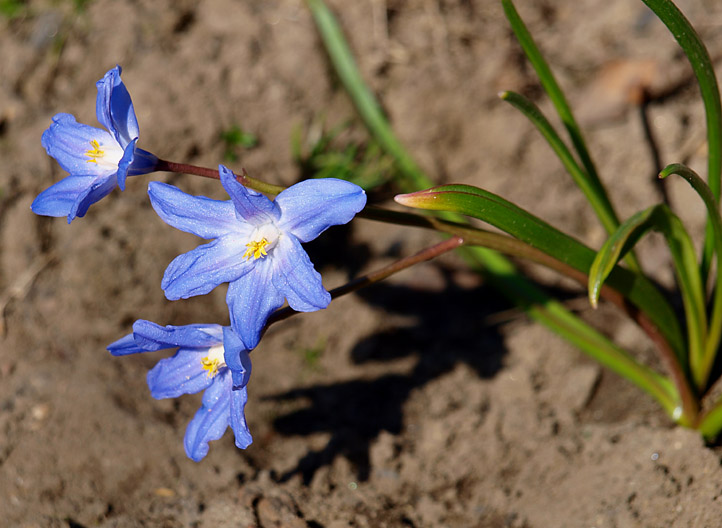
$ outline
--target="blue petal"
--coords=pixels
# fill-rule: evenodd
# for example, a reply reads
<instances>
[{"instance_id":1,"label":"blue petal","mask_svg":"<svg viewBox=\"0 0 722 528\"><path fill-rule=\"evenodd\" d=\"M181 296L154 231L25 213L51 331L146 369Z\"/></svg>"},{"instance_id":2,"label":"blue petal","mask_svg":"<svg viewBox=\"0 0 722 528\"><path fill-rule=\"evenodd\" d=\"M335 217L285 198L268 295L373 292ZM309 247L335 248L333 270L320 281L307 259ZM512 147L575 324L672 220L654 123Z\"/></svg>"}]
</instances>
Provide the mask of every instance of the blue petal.
<instances>
[{"instance_id":1,"label":"blue petal","mask_svg":"<svg viewBox=\"0 0 722 528\"><path fill-rule=\"evenodd\" d=\"M292 233L302 242L307 242L314 239L330 226L344 224L350 221L366 204L366 195L362 188L349 182L333 178L302 181L281 192L275 200L281 210L281 219L278 224L281 230Z\"/></svg>"},{"instance_id":2,"label":"blue petal","mask_svg":"<svg viewBox=\"0 0 722 528\"><path fill-rule=\"evenodd\" d=\"M126 146L122 157L118 164L118 169L116 177L118 186L122 192L125 190L125 182L128 175L129 169L134 159L135 150L135 146L137 142L137 138L135 138Z\"/></svg>"},{"instance_id":3,"label":"blue petal","mask_svg":"<svg viewBox=\"0 0 722 528\"><path fill-rule=\"evenodd\" d=\"M106 176L98 177L92 184L88 192L84 194L81 194L68 215L68 223L75 217L84 217L91 205L99 201L115 189L117 185L117 181L115 173Z\"/></svg>"},{"instance_id":4,"label":"blue petal","mask_svg":"<svg viewBox=\"0 0 722 528\"><path fill-rule=\"evenodd\" d=\"M236 210L238 219L246 222L254 226L260 226L280 219L280 210L277 205L262 194L254 190L249 189L242 185L236 180L236 176L227 168L223 165L219 165L219 170L221 182L224 188L231 198Z\"/></svg>"},{"instance_id":5,"label":"blue petal","mask_svg":"<svg viewBox=\"0 0 722 528\"><path fill-rule=\"evenodd\" d=\"M159 361L147 374L147 382L153 397L157 399L172 398L185 394L197 393L211 385L215 377L208 375L208 371L204 369L201 360L206 354L207 350L201 349L188 349L180 348L174 356Z\"/></svg>"},{"instance_id":6,"label":"blue petal","mask_svg":"<svg viewBox=\"0 0 722 528\"><path fill-rule=\"evenodd\" d=\"M133 334L129 334L107 346L107 350L114 356L122 356L137 353L147 352L147 350L138 346L135 341Z\"/></svg>"},{"instance_id":7,"label":"blue petal","mask_svg":"<svg viewBox=\"0 0 722 528\"><path fill-rule=\"evenodd\" d=\"M184 299L192 296L207 294L217 286L225 282L235 281L247 273L254 267L252 262L243 257L246 247L235 236L227 236L217 239L208 244L202 245L188 252L177 257L171 262L166 270L161 284L166 296L170 300Z\"/></svg>"},{"instance_id":8,"label":"blue petal","mask_svg":"<svg viewBox=\"0 0 722 528\"><path fill-rule=\"evenodd\" d=\"M195 324L180 326L162 326L146 320L137 320L133 325L133 334L136 344L145 350L152 351L178 347L191 348L207 348L221 344L223 340L223 327L215 324Z\"/></svg>"},{"instance_id":9,"label":"blue petal","mask_svg":"<svg viewBox=\"0 0 722 528\"><path fill-rule=\"evenodd\" d=\"M269 257L256 261L252 271L229 284L226 300L229 307L232 329L239 334L249 350L255 348L259 342L262 329L265 325L269 315L283 304L283 297L272 284L272 276L273 266Z\"/></svg>"},{"instance_id":10,"label":"blue petal","mask_svg":"<svg viewBox=\"0 0 722 528\"><path fill-rule=\"evenodd\" d=\"M102 150L109 147L117 148L116 140L106 131L76 122L75 117L69 114L58 114L53 117L53 124L42 134L41 143L51 157L55 158L63 169L73 176L108 175L108 168L96 163L88 162L89 158L85 153L92 148L91 141L97 140Z\"/></svg>"},{"instance_id":11,"label":"blue petal","mask_svg":"<svg viewBox=\"0 0 722 528\"><path fill-rule=\"evenodd\" d=\"M70 176L63 179L42 192L37 196L31 205L31 209L35 214L55 217L68 216L69 223L75 216L74 212L77 212L77 203L85 197L89 193L96 176Z\"/></svg>"},{"instance_id":12,"label":"blue petal","mask_svg":"<svg viewBox=\"0 0 722 528\"><path fill-rule=\"evenodd\" d=\"M235 436L235 444L238 448L245 449L252 443L252 438L245 419L244 410L248 398L247 393L247 389L245 386L240 389L234 389L231 394L230 415L230 424Z\"/></svg>"},{"instance_id":13,"label":"blue petal","mask_svg":"<svg viewBox=\"0 0 722 528\"><path fill-rule=\"evenodd\" d=\"M134 150L133 158L128 169L127 176L132 176L151 173L155 171L157 166L158 160L157 156L147 151L136 147Z\"/></svg>"},{"instance_id":14,"label":"blue petal","mask_svg":"<svg viewBox=\"0 0 722 528\"><path fill-rule=\"evenodd\" d=\"M235 215L235 208L231 202L214 200L201 196L192 196L171 185L159 182L151 182L147 190L153 207L164 222L180 230L194 234L205 239L218 238L228 233L237 232L246 237L250 236L252 227L238 222Z\"/></svg>"},{"instance_id":15,"label":"blue petal","mask_svg":"<svg viewBox=\"0 0 722 528\"><path fill-rule=\"evenodd\" d=\"M134 139L139 136L139 130L137 120L129 93L120 78L121 72L119 65L105 73L105 77L96 83L98 93L96 101L96 113L98 121L112 133L123 149Z\"/></svg>"},{"instance_id":16,"label":"blue petal","mask_svg":"<svg viewBox=\"0 0 722 528\"><path fill-rule=\"evenodd\" d=\"M331 300L330 294L324 289L321 276L314 268L307 254L293 235L288 234L279 238L278 244L273 253L273 284L280 294L286 297L291 308L297 311L308 312L326 308Z\"/></svg>"},{"instance_id":17,"label":"blue petal","mask_svg":"<svg viewBox=\"0 0 722 528\"><path fill-rule=\"evenodd\" d=\"M227 371L215 377L212 384L204 393L201 407L188 425L184 439L184 445L187 456L197 462L206 456L209 450L208 442L221 438L228 426L230 421L231 391L231 381Z\"/></svg>"},{"instance_id":18,"label":"blue petal","mask_svg":"<svg viewBox=\"0 0 722 528\"><path fill-rule=\"evenodd\" d=\"M250 378L252 367L250 357L246 347L236 332L229 327L223 327L224 359L226 364L231 371L233 382L233 389L236 390L246 386Z\"/></svg>"}]
</instances>

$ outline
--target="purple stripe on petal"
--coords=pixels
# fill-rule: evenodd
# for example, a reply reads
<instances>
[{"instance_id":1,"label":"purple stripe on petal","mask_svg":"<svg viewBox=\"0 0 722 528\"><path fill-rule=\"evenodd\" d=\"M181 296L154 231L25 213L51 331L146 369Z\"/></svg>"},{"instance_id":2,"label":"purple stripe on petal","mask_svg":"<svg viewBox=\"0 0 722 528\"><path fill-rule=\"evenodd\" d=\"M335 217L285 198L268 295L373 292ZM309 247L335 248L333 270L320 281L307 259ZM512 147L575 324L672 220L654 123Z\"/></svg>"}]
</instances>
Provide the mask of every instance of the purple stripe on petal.
<instances>
[{"instance_id":1,"label":"purple stripe on petal","mask_svg":"<svg viewBox=\"0 0 722 528\"><path fill-rule=\"evenodd\" d=\"M75 210L75 205L81 196L87 194L96 176L92 176L69 176L58 182L42 192L37 196L31 205L31 209L35 214L54 217L69 216L69 221L73 219L68 215Z\"/></svg>"},{"instance_id":2,"label":"purple stripe on petal","mask_svg":"<svg viewBox=\"0 0 722 528\"><path fill-rule=\"evenodd\" d=\"M68 216L68 223L75 217L84 217L91 205L99 201L113 191L117 185L117 181L115 173L109 175L98 177L90 187L89 191L85 194L81 194L75 204Z\"/></svg>"},{"instance_id":3,"label":"purple stripe on petal","mask_svg":"<svg viewBox=\"0 0 722 528\"><path fill-rule=\"evenodd\" d=\"M231 371L233 382L233 388L238 389L244 387L248 382L250 378L252 367L250 356L246 347L236 332L229 327L223 327L224 359L226 364Z\"/></svg>"},{"instance_id":4,"label":"purple stripe on petal","mask_svg":"<svg viewBox=\"0 0 722 528\"><path fill-rule=\"evenodd\" d=\"M274 251L273 264L274 268L273 275L273 283L276 289L287 299L289 304L294 310L308 312L326 308L331 300L330 294L324 289L321 276L314 268L308 256L301 246L299 242L293 235L288 234L278 239L278 245Z\"/></svg>"},{"instance_id":5,"label":"purple stripe on petal","mask_svg":"<svg viewBox=\"0 0 722 528\"><path fill-rule=\"evenodd\" d=\"M252 443L252 438L245 419L244 409L248 399L247 392L245 385L242 389L233 389L231 393L230 412L230 424L235 436L235 444L238 448L245 449Z\"/></svg>"},{"instance_id":6,"label":"purple stripe on petal","mask_svg":"<svg viewBox=\"0 0 722 528\"><path fill-rule=\"evenodd\" d=\"M260 340L260 335L269 315L283 304L283 297L272 284L272 264L268 257L257 261L249 273L229 284L226 300L229 307L232 329L236 331L249 349L255 348Z\"/></svg>"},{"instance_id":7,"label":"purple stripe on petal","mask_svg":"<svg viewBox=\"0 0 722 528\"><path fill-rule=\"evenodd\" d=\"M360 187L347 181L331 178L326 179L306 180L298 183L283 191L277 196L275 201L281 209L281 219L278 224L279 228L286 232L292 233L302 242L307 242L314 239L330 226L344 224L350 221L366 204L366 194Z\"/></svg>"},{"instance_id":8,"label":"purple stripe on petal","mask_svg":"<svg viewBox=\"0 0 722 528\"><path fill-rule=\"evenodd\" d=\"M111 132L123 149L134 139L139 136L139 129L130 94L121 80L121 69L119 65L107 72L103 78L96 83L98 91L96 102L96 114L99 122Z\"/></svg>"},{"instance_id":9,"label":"purple stripe on petal","mask_svg":"<svg viewBox=\"0 0 722 528\"><path fill-rule=\"evenodd\" d=\"M219 165L219 170L221 182L224 188L231 198L236 210L238 218L254 226L260 226L280 219L280 210L277 205L262 194L254 190L246 188L237 181L235 174L223 165Z\"/></svg>"},{"instance_id":10,"label":"purple stripe on petal","mask_svg":"<svg viewBox=\"0 0 722 528\"><path fill-rule=\"evenodd\" d=\"M196 248L175 258L166 269L161 285L168 299L175 300L208 293L221 283L234 281L248 273L254 266L252 262L242 257L247 248L239 241L238 237L226 236Z\"/></svg>"},{"instance_id":11,"label":"purple stripe on petal","mask_svg":"<svg viewBox=\"0 0 722 528\"><path fill-rule=\"evenodd\" d=\"M207 351L200 349L188 349L180 348L174 356L159 361L147 374L147 382L153 397L157 399L172 398L185 394L193 394L205 389L213 383L215 377L208 375L208 371L204 369L201 360L207 355Z\"/></svg>"},{"instance_id":12,"label":"purple stripe on petal","mask_svg":"<svg viewBox=\"0 0 722 528\"><path fill-rule=\"evenodd\" d=\"M129 334L107 346L107 350L114 356L123 356L136 353L141 353L149 351L138 346L135 341L133 334Z\"/></svg>"},{"instance_id":13,"label":"purple stripe on petal","mask_svg":"<svg viewBox=\"0 0 722 528\"><path fill-rule=\"evenodd\" d=\"M122 192L125 190L125 182L128 175L129 169L134 159L135 147L138 139L136 137L126 146L122 157L118 164L118 169L116 177L118 186Z\"/></svg>"},{"instance_id":14,"label":"purple stripe on petal","mask_svg":"<svg viewBox=\"0 0 722 528\"><path fill-rule=\"evenodd\" d=\"M186 453L191 459L197 462L204 458L209 450L209 442L221 438L228 427L230 419L230 402L231 398L230 391L230 376L227 371L215 377L213 382L203 395L202 405L187 427L184 439L184 445Z\"/></svg>"},{"instance_id":15,"label":"purple stripe on petal","mask_svg":"<svg viewBox=\"0 0 722 528\"><path fill-rule=\"evenodd\" d=\"M146 320L137 320L133 325L133 335L138 346L148 350L159 350L176 347L193 348L207 348L221 344L223 340L223 327L215 324L196 324L180 326L162 326Z\"/></svg>"},{"instance_id":16,"label":"purple stripe on petal","mask_svg":"<svg viewBox=\"0 0 722 528\"><path fill-rule=\"evenodd\" d=\"M183 231L191 233L205 239L217 238L229 233L239 233L239 236L250 236L252 228L238 222L233 204L229 201L220 201L201 196L192 196L171 185L159 182L151 182L147 190L153 207L162 220L174 227Z\"/></svg>"}]
</instances>

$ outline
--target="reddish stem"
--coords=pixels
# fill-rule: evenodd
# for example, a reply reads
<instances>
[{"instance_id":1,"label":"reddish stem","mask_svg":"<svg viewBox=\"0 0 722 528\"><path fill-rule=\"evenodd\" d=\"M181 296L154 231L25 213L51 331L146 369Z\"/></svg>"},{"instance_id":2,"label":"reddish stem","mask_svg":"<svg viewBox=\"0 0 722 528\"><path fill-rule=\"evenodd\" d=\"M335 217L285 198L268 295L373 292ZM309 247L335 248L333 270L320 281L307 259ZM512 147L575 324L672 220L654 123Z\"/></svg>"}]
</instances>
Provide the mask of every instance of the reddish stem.
<instances>
[{"instance_id":1,"label":"reddish stem","mask_svg":"<svg viewBox=\"0 0 722 528\"><path fill-rule=\"evenodd\" d=\"M220 178L219 170L187 164L172 162L167 160L159 159L156 165L156 171L162 171L189 174L219 180ZM285 189L284 187L271 184L249 177L245 168L241 168L241 174L236 174L237 181L244 186L267 194L276 195Z\"/></svg>"},{"instance_id":2,"label":"reddish stem","mask_svg":"<svg viewBox=\"0 0 722 528\"><path fill-rule=\"evenodd\" d=\"M353 280L346 284L330 291L331 297L334 299L380 281L396 273L419 263L430 260L442 254L457 248L464 244L464 240L458 236L454 236L448 239L420 251L413 255L401 259L391 264ZM264 333L271 324L288 318L298 313L289 307L284 307L273 313L269 318L264 329Z\"/></svg>"}]
</instances>

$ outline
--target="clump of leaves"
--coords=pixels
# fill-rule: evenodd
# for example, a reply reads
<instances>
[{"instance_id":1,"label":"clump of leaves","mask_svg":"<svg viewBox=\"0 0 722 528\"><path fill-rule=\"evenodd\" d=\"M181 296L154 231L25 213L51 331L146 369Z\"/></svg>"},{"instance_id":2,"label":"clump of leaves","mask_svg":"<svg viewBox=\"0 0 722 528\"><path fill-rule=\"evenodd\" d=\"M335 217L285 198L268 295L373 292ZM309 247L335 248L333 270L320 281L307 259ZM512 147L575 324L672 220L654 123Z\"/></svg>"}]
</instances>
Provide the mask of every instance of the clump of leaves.
<instances>
[{"instance_id":1,"label":"clump of leaves","mask_svg":"<svg viewBox=\"0 0 722 528\"><path fill-rule=\"evenodd\" d=\"M352 122L345 122L326 131L322 123L315 122L304 132L300 127L296 128L292 136L292 152L304 178L336 178L350 181L367 190L380 186L393 179L396 171L394 160L374 141L364 143L352 138Z\"/></svg>"},{"instance_id":2,"label":"clump of leaves","mask_svg":"<svg viewBox=\"0 0 722 528\"><path fill-rule=\"evenodd\" d=\"M238 124L234 124L220 134L220 138L224 145L224 152L223 157L226 162L237 162L239 158L241 149L251 149L257 146L259 142L257 136L245 130Z\"/></svg>"},{"instance_id":3,"label":"clump of leaves","mask_svg":"<svg viewBox=\"0 0 722 528\"><path fill-rule=\"evenodd\" d=\"M0 16L11 20L18 17L23 16L27 8L26 2L23 0L0 0Z\"/></svg>"}]
</instances>

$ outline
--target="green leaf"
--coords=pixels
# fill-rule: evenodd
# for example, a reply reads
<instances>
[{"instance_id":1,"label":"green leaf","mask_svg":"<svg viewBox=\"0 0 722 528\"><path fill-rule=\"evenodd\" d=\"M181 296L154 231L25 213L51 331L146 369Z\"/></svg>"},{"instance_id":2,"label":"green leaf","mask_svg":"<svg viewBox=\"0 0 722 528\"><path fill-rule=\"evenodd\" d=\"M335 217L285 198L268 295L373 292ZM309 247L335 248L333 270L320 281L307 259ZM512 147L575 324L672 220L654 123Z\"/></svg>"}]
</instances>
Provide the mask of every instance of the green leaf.
<instances>
[{"instance_id":1,"label":"green leaf","mask_svg":"<svg viewBox=\"0 0 722 528\"><path fill-rule=\"evenodd\" d=\"M711 442L718 439L722 430L722 399L717 399L712 408L708 410L705 414L701 416L697 428L707 441Z\"/></svg>"},{"instance_id":2,"label":"green leaf","mask_svg":"<svg viewBox=\"0 0 722 528\"><path fill-rule=\"evenodd\" d=\"M584 273L588 273L596 255L594 251L572 237L562 232L535 216L493 193L467 185L445 185L414 193L396 196L396 201L407 206L423 209L455 212L483 220ZM625 295L634 305L647 314L672 347L679 360L684 366L685 346L682 332L673 309L653 284L642 276L617 266L608 278L610 286Z\"/></svg>"},{"instance_id":3,"label":"green leaf","mask_svg":"<svg viewBox=\"0 0 722 528\"><path fill-rule=\"evenodd\" d=\"M434 183L420 168L396 137L373 94L365 83L357 68L351 52L336 19L322 0L307 0L323 42L335 70L369 132L384 151L395 159L401 176L398 181L406 191L430 187ZM524 308L531 317L569 340L576 335L580 342L584 337L583 328L591 336L595 331L557 302L516 272L512 263L498 253L482 247L464 247L459 250L471 267L483 273L500 292ZM675 415L675 402L680 398L664 379L656 379L654 373L648 374L649 369L637 364L641 374L619 372L654 396L671 415ZM603 337L596 333L600 341L589 346L602 353L601 341ZM444 218L458 221L460 216L448 214ZM567 323L563 329L558 322Z\"/></svg>"},{"instance_id":4,"label":"green leaf","mask_svg":"<svg viewBox=\"0 0 722 528\"><path fill-rule=\"evenodd\" d=\"M511 0L502 0L502 6L512 28L523 50L536 72L544 89L548 95L561 119L581 160L584 170L569 170L576 182L580 186L591 203L602 224L609 233L613 232L619 224L619 220L610 201L605 189L598 175L582 134L564 94L556 80L551 70L515 8ZM533 118L531 114L537 114L543 118L538 110L532 108L533 104L524 100L517 94L507 93L507 100L530 117L539 128L540 123ZM638 264L634 261L633 267L638 270Z\"/></svg>"},{"instance_id":5,"label":"green leaf","mask_svg":"<svg viewBox=\"0 0 722 528\"><path fill-rule=\"evenodd\" d=\"M607 241L597 255L591 269L589 278L590 298L594 304L602 283L624 251L629 249L643 234L653 229L659 231L664 235L671 252L684 304L687 324L689 353L689 363L696 385L700 386L700 371L704 356L707 329L704 292L693 243L679 218L663 203L649 208L631 217Z\"/></svg>"},{"instance_id":6,"label":"green leaf","mask_svg":"<svg viewBox=\"0 0 722 528\"><path fill-rule=\"evenodd\" d=\"M649 217L657 210L653 207L635 214L622 224L607 240L597 254L589 271L588 294L591 305L596 309L602 285L618 262L637 242L648 230L654 227Z\"/></svg>"},{"instance_id":7,"label":"green leaf","mask_svg":"<svg viewBox=\"0 0 722 528\"><path fill-rule=\"evenodd\" d=\"M722 221L717 203L711 190L695 172L682 164L673 164L666 167L660 174L660 178L664 178L671 174L676 174L686 179L702 199L707 209L708 217L708 222L712 230L712 239L717 260L716 278L714 294L712 302L712 309L703 358L698 366L699 372L697 372L695 378L698 382L700 390L707 384L710 372L715 362L722 334L722 265Z\"/></svg>"},{"instance_id":8,"label":"green leaf","mask_svg":"<svg viewBox=\"0 0 722 528\"><path fill-rule=\"evenodd\" d=\"M689 60L700 88L705 110L707 130L708 158L708 184L717 203L719 204L722 167L722 105L713 63L706 48L699 36L686 18L671 0L642 0L660 19L669 29ZM706 279L710 265L714 243L712 239L713 235L709 222L706 233L702 267L702 276Z\"/></svg>"},{"instance_id":9,"label":"green leaf","mask_svg":"<svg viewBox=\"0 0 722 528\"><path fill-rule=\"evenodd\" d=\"M603 188L600 190L580 167L567 147L551 124L535 104L523 96L514 92L506 91L499 96L522 112L537 128L557 155L566 169L592 206L603 225L609 233L614 232L620 223ZM628 263L634 271L642 271L634 255L630 253L628 257Z\"/></svg>"}]
</instances>

